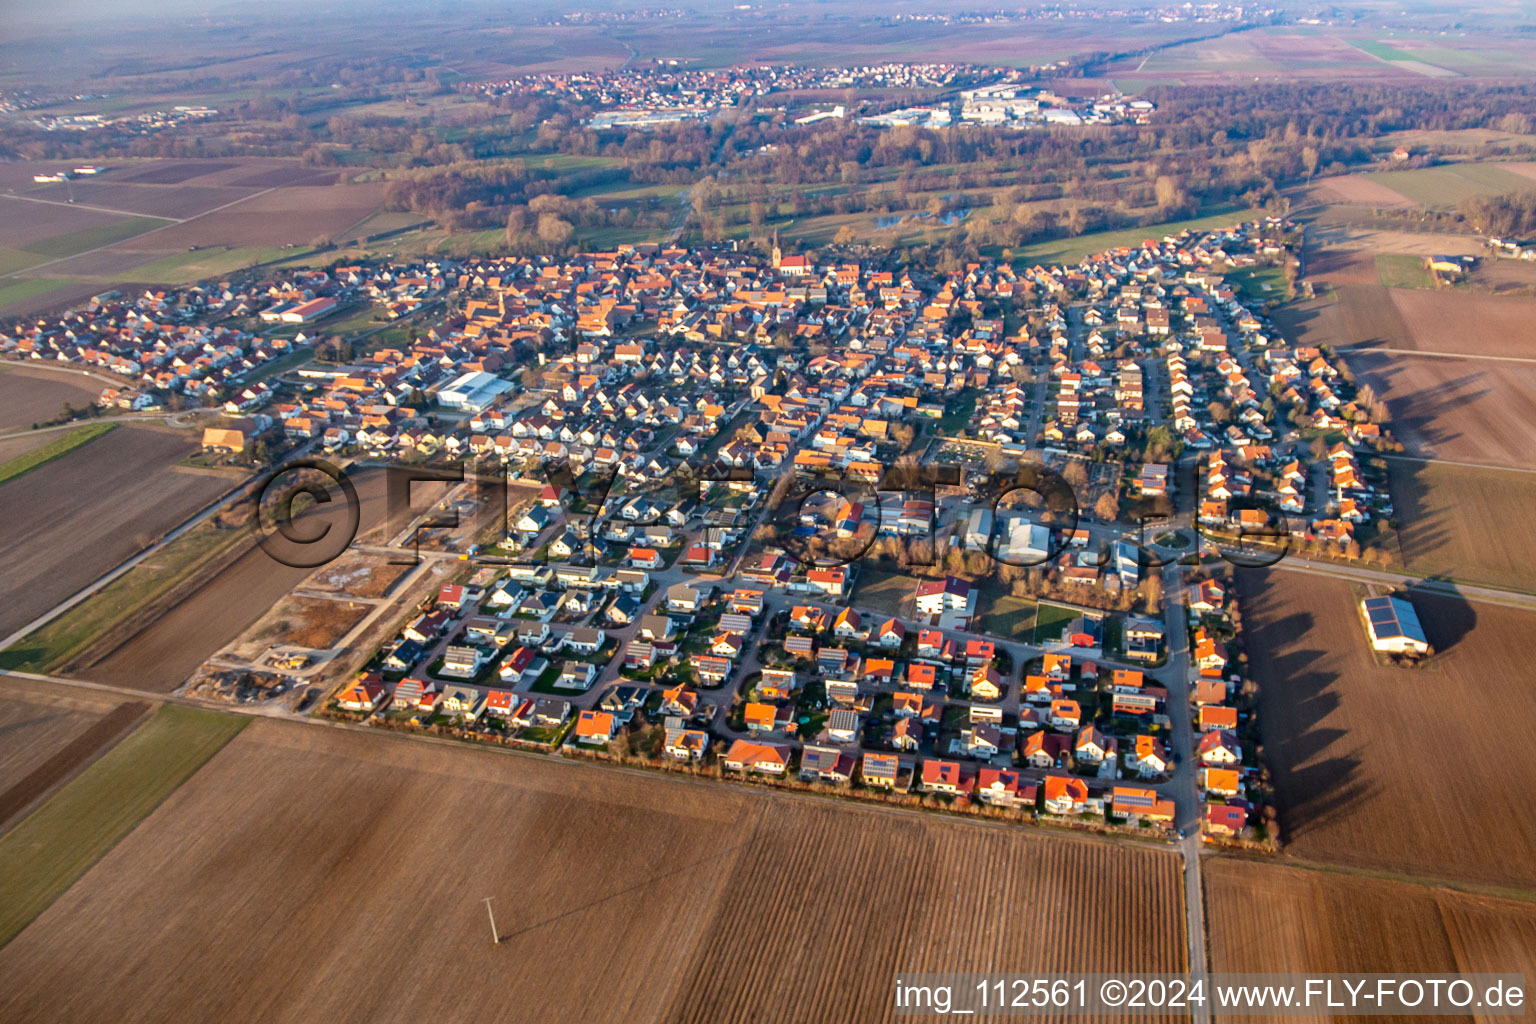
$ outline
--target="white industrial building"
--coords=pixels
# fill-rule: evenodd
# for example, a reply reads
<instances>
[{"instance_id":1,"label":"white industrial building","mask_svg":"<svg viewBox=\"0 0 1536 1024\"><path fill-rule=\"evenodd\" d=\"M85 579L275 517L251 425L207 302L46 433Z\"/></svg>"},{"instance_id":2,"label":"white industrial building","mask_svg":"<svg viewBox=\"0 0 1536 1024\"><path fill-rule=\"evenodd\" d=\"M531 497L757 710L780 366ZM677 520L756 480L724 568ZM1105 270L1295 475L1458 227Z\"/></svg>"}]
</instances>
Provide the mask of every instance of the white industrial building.
<instances>
[{"instance_id":1,"label":"white industrial building","mask_svg":"<svg viewBox=\"0 0 1536 1024\"><path fill-rule=\"evenodd\" d=\"M441 388L436 397L439 404L446 407L473 412L483 412L496 398L514 388L512 383L483 371L469 371Z\"/></svg>"}]
</instances>

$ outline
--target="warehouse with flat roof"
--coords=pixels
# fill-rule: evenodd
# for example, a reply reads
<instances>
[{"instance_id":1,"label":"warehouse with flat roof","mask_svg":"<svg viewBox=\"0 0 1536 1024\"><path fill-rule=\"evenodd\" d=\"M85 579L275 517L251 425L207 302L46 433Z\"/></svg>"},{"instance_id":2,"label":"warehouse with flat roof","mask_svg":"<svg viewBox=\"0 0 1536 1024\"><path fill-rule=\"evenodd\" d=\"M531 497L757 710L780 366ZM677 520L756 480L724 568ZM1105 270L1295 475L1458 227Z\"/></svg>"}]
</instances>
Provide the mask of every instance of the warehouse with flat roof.
<instances>
[{"instance_id":1,"label":"warehouse with flat roof","mask_svg":"<svg viewBox=\"0 0 1536 1024\"><path fill-rule=\"evenodd\" d=\"M446 407L473 412L482 412L497 398L513 388L513 384L485 371L469 371L441 388L436 397L439 404Z\"/></svg>"}]
</instances>

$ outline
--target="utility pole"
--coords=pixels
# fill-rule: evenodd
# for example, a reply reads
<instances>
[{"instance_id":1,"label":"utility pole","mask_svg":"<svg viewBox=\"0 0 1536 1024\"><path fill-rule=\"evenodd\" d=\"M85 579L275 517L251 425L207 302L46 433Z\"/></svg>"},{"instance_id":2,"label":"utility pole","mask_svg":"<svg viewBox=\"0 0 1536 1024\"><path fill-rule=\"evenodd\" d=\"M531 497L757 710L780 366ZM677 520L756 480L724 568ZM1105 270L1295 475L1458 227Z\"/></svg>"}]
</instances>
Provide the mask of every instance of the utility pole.
<instances>
[{"instance_id":1,"label":"utility pole","mask_svg":"<svg viewBox=\"0 0 1536 1024\"><path fill-rule=\"evenodd\" d=\"M483 901L487 907L493 939L493 944L499 944L499 934L496 927L493 910L492 911L491 903L494 897L486 897Z\"/></svg>"}]
</instances>

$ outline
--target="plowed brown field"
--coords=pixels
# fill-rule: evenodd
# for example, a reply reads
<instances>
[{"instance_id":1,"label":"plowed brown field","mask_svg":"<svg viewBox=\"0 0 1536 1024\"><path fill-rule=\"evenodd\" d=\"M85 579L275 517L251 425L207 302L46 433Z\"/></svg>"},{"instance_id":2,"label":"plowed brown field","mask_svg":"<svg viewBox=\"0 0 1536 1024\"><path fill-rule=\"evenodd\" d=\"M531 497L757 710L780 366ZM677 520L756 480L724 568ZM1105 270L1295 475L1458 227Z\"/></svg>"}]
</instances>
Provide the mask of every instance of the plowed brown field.
<instances>
[{"instance_id":1,"label":"plowed brown field","mask_svg":"<svg viewBox=\"0 0 1536 1024\"><path fill-rule=\"evenodd\" d=\"M1373 352L1353 352L1348 360L1359 381L1369 384L1387 402L1392 415L1391 430L1413 455L1496 466L1536 467L1536 362L1524 363Z\"/></svg>"},{"instance_id":2,"label":"plowed brown field","mask_svg":"<svg viewBox=\"0 0 1536 1024\"><path fill-rule=\"evenodd\" d=\"M1370 652L1355 593L1347 582L1280 568L1243 574L1244 620L1253 675L1258 683L1265 756L1274 774L1286 850L1304 859L1399 871L1430 877L1515 886L1536 886L1536 862L1526 854L1536 846L1536 819L1527 812L1528 796L1516 780L1536 778L1536 747L1518 740L1536 727L1536 704L1529 699L1529 642L1536 633L1536 614L1423 593L1412 598L1430 640L1439 652L1430 666L1416 669L1385 667Z\"/></svg>"},{"instance_id":3,"label":"plowed brown field","mask_svg":"<svg viewBox=\"0 0 1536 1024\"><path fill-rule=\"evenodd\" d=\"M153 542L199 508L233 486L236 479L220 474L177 467L174 463L196 449L195 435L150 427L125 425L0 486L0 521L6 524L0 539L0 564L6 568L0 579L0 635L19 627Z\"/></svg>"},{"instance_id":4,"label":"plowed brown field","mask_svg":"<svg viewBox=\"0 0 1536 1024\"><path fill-rule=\"evenodd\" d=\"M1208 858L1204 872L1211 967L1217 973L1325 972L1337 973L1536 973L1536 904L1366 878L1222 858ZM1285 1017L1289 1021L1330 1019Z\"/></svg>"},{"instance_id":5,"label":"plowed brown field","mask_svg":"<svg viewBox=\"0 0 1536 1024\"><path fill-rule=\"evenodd\" d=\"M1179 861L1170 852L1046 838L1028 832L767 794L316 727L262 720L253 724L0 952L0 1019L296 1021L546 1020L579 1021L890 1020L893 976L901 970L1184 970ZM493 896L501 944L491 944L483 897Z\"/></svg>"},{"instance_id":6,"label":"plowed brown field","mask_svg":"<svg viewBox=\"0 0 1536 1024\"><path fill-rule=\"evenodd\" d=\"M1531 584L1531 566L1536 564L1536 529L1530 524L1529 511L1536 503L1536 474L1397 460L1389 462L1391 491L1399 524L1398 543L1406 565L1417 574L1446 575L1463 582L1521 589Z\"/></svg>"}]
</instances>

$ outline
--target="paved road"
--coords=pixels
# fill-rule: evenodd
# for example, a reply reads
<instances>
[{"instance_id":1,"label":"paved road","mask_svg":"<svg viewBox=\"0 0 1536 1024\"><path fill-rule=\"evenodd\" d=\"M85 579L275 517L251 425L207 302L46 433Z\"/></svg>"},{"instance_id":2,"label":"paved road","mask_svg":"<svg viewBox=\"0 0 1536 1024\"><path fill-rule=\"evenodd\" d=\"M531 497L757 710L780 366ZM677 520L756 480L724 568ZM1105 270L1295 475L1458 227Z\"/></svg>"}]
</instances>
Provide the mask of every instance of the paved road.
<instances>
[{"instance_id":1,"label":"paved road","mask_svg":"<svg viewBox=\"0 0 1536 1024\"><path fill-rule=\"evenodd\" d=\"M1536 595L1498 588L1472 585L1453 581L1421 578L1401 573L1313 561L1302 556L1288 555L1272 568L1279 570L1340 578L1364 584L1396 587L1407 586L1417 591L1428 592L1517 609L1536 610Z\"/></svg>"},{"instance_id":2,"label":"paved road","mask_svg":"<svg viewBox=\"0 0 1536 1024\"><path fill-rule=\"evenodd\" d=\"M1182 568L1176 564L1164 567L1165 625L1169 654L1163 677L1169 692L1166 707L1170 722L1170 751L1178 760L1173 775L1161 790L1176 801L1175 821L1182 837L1175 843L1184 861L1186 932L1188 943L1189 972L1192 982L1206 982L1208 967L1200 859L1202 850L1200 821L1203 803L1198 788L1195 736L1189 690L1191 666L1187 638L1187 617ZM1211 1019L1208 1008L1196 1006L1193 1017L1197 1022Z\"/></svg>"}]
</instances>

